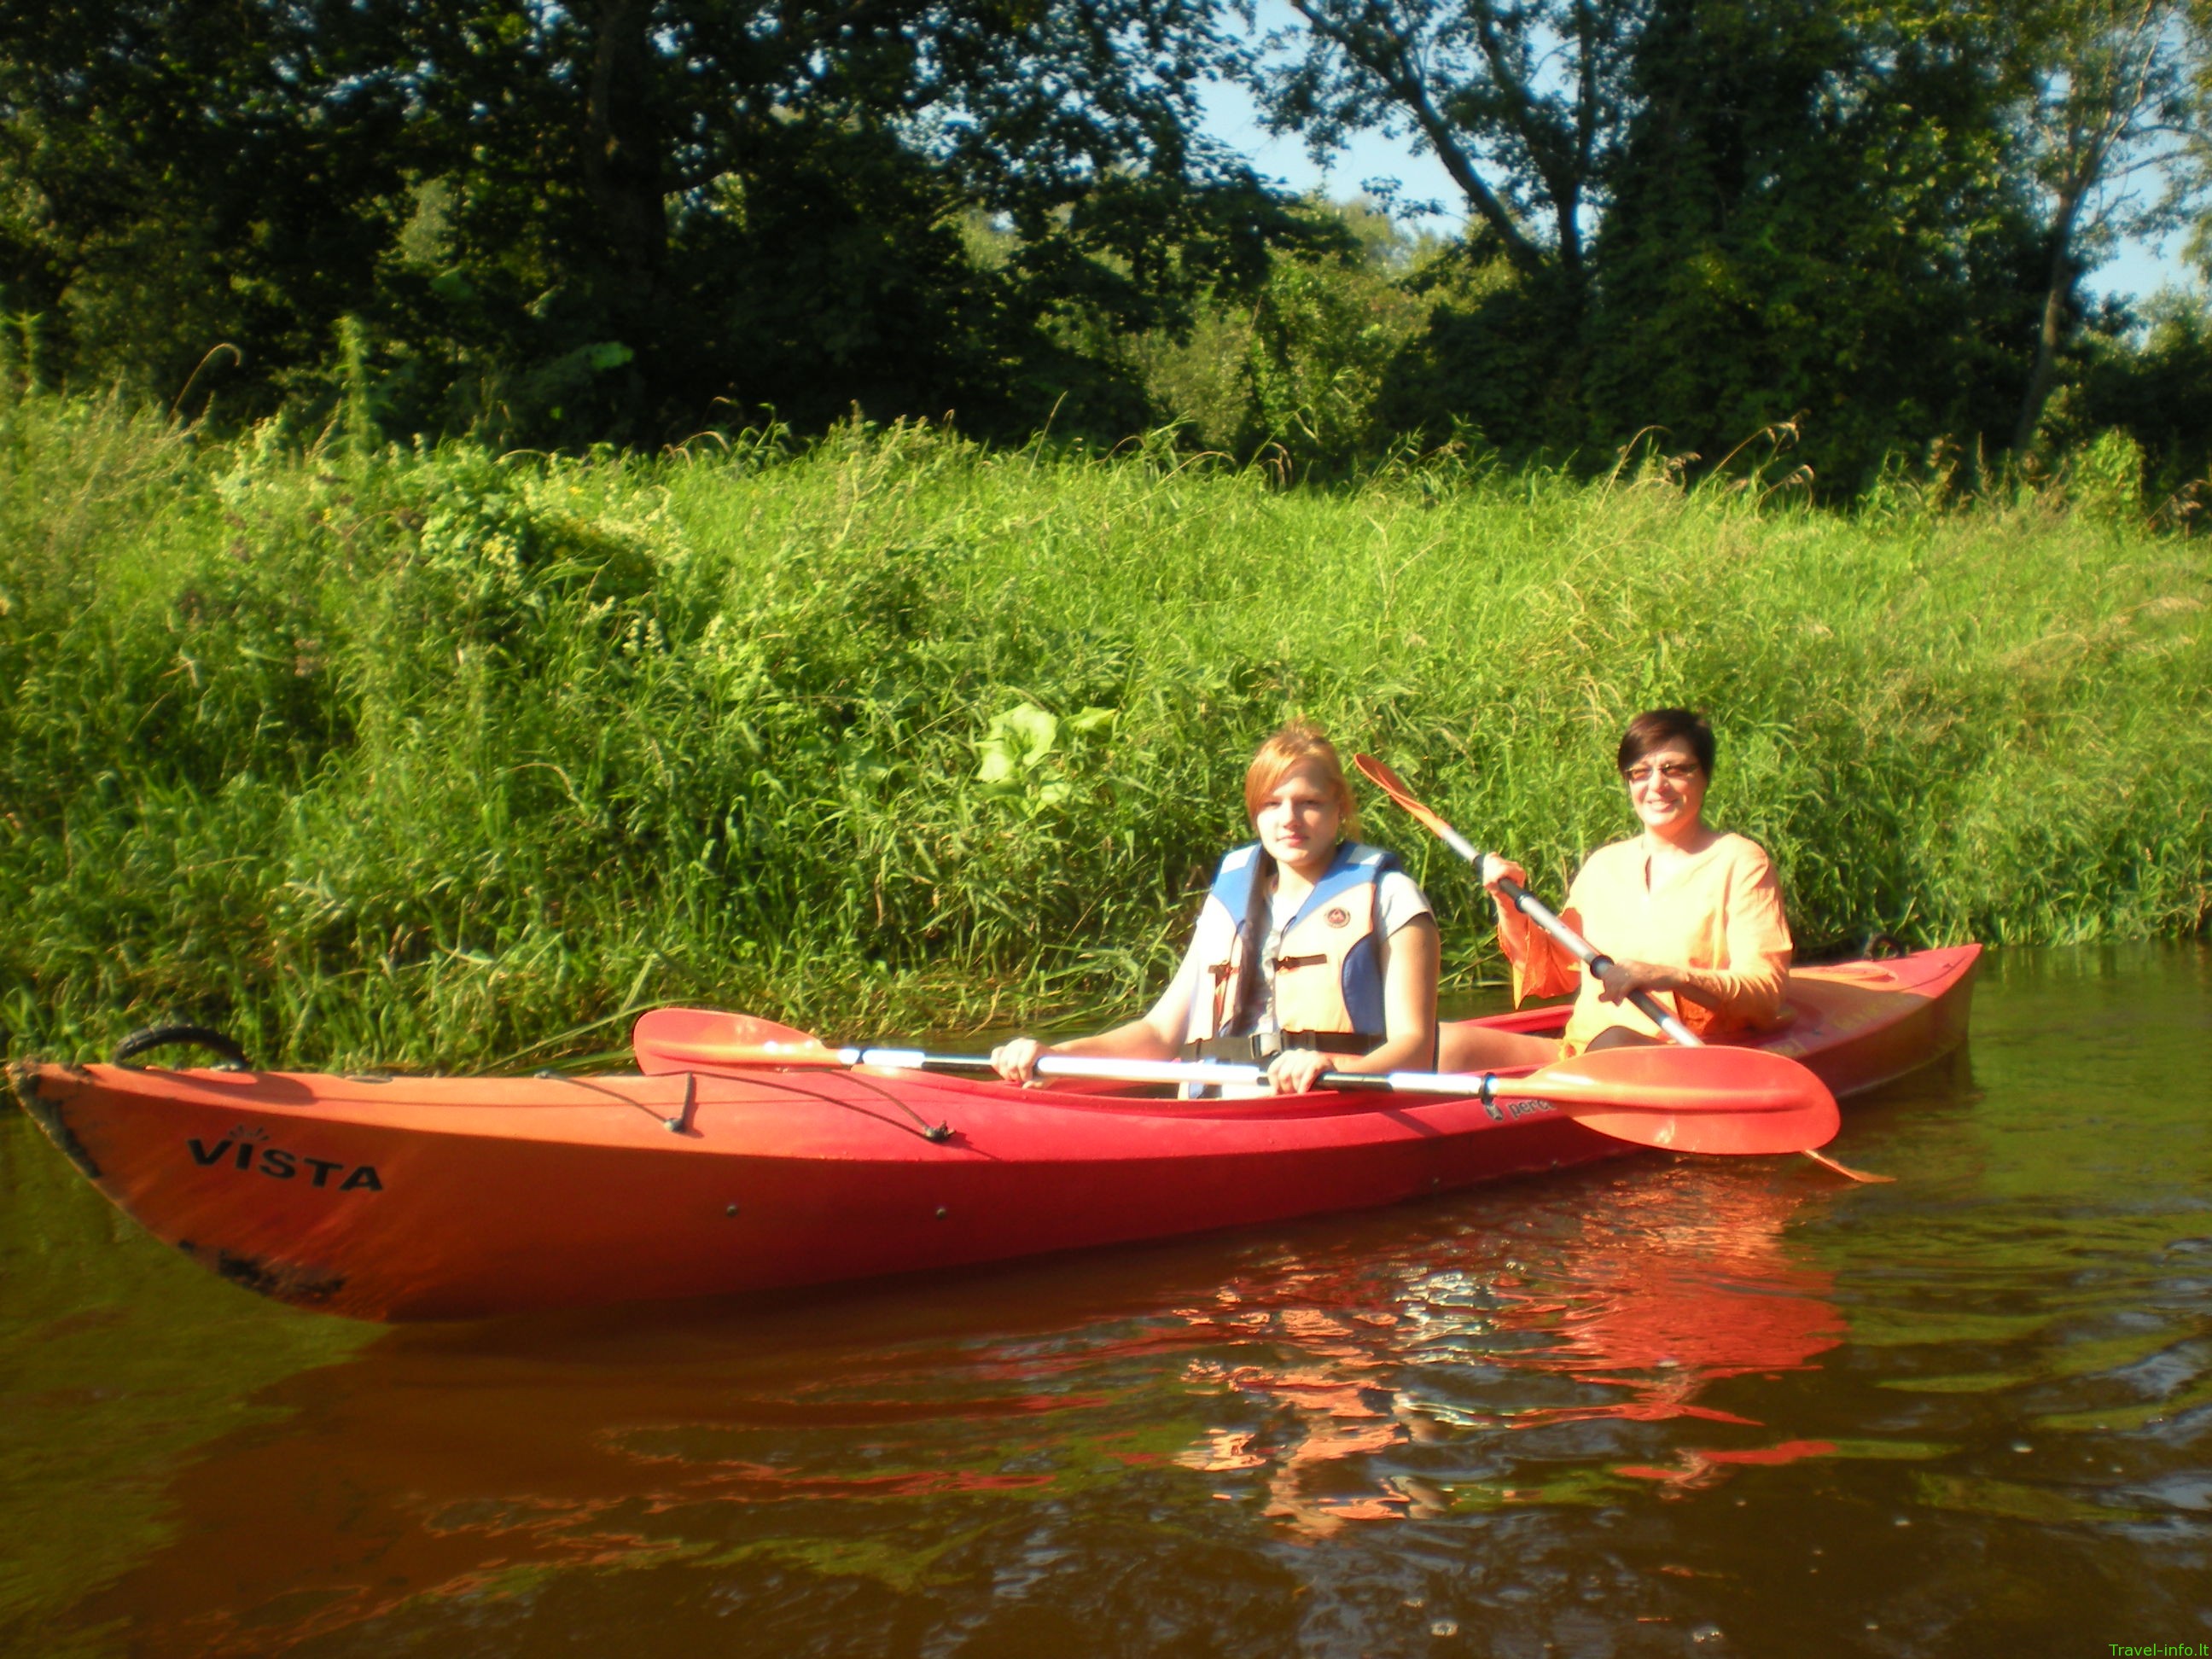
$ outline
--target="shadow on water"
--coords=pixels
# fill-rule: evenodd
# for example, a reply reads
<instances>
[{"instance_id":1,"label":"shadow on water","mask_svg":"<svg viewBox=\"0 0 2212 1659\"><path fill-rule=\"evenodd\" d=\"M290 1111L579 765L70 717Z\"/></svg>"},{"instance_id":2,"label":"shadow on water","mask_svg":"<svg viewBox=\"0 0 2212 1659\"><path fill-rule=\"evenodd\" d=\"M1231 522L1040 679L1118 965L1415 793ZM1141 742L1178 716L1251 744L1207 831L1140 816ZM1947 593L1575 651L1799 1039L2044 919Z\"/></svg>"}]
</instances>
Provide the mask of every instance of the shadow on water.
<instances>
[{"instance_id":1,"label":"shadow on water","mask_svg":"<svg viewBox=\"0 0 2212 1659\"><path fill-rule=\"evenodd\" d=\"M1851 1113L1839 1152L1901 1177L1893 1187L1846 1188L1802 1161L1637 1158L1381 1212L952 1276L758 1300L378 1333L251 1303L211 1281L176 1323L155 1311L191 1274L155 1249L115 1318L147 1351L108 1350L118 1386L176 1387L176 1357L230 1344L220 1380L170 1408L199 1431L135 1453L146 1518L110 1566L41 1594L47 1650L159 1654L672 1652L947 1655L1759 1653L2101 1652L2111 1642L2212 1638L2212 1187L2201 1071L2212 1003L2203 953L2014 953L1984 987L1973 1053L1887 1091ZM60 1399L37 1407L50 1428L80 1420Z\"/></svg>"}]
</instances>

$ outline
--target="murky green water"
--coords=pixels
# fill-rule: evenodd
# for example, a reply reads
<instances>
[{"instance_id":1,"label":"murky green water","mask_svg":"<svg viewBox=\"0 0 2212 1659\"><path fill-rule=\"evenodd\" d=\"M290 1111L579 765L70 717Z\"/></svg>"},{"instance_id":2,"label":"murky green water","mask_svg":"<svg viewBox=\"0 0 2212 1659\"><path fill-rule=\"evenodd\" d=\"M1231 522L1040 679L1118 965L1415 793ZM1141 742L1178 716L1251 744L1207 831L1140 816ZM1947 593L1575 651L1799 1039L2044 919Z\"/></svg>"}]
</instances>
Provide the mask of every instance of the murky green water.
<instances>
[{"instance_id":1,"label":"murky green water","mask_svg":"<svg viewBox=\"0 0 2212 1659\"><path fill-rule=\"evenodd\" d=\"M1898 1182L1851 1188L1800 1160L1697 1161L1652 1156L1387 1212L847 1292L483 1327L385 1331L285 1310L205 1276L116 1217L17 1114L0 1125L0 1644L35 1653L969 1656L2108 1655L2113 1647L2212 1640L2212 951L2149 948L1997 955L1985 963L1969 1054L1848 1111L1838 1154Z\"/></svg>"}]
</instances>

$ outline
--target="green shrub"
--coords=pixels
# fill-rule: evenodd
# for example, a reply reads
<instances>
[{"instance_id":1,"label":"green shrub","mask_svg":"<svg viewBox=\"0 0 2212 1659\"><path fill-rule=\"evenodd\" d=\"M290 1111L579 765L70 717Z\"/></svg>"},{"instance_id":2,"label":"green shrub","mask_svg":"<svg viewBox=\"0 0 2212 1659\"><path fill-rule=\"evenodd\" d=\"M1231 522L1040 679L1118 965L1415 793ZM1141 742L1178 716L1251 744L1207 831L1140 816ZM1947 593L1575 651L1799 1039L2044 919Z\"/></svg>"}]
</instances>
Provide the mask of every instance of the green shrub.
<instances>
[{"instance_id":1,"label":"green shrub","mask_svg":"<svg viewBox=\"0 0 2212 1659\"><path fill-rule=\"evenodd\" d=\"M1707 708L1722 736L1714 811L1775 851L1802 942L1847 943L1879 927L1917 940L2059 940L2195 931L2208 916L2212 674L2201 546L2145 531L2104 497L2090 513L2033 497L1946 510L1902 488L1856 519L1650 473L1591 483L1443 455L1401 459L1356 489L1282 490L1269 472L1147 452L1105 461L986 451L932 428L844 429L795 458L768 441L665 457L499 458L466 444L339 459L254 437L225 447L118 406L32 396L0 409L0 1009L12 1051L92 1052L156 1015L190 1014L232 1029L265 1061L476 1067L613 1053L635 1007L696 999L861 1037L1126 1009L1161 983L1219 851L1242 836L1241 774L1253 745L1293 711L1381 754L1475 840L1519 855L1554 896L1581 855L1629 825L1607 757L1626 716L1662 700ZM1385 804L1370 800L1368 833L1401 849L1440 904L1453 985L1492 972L1486 906L1461 867Z\"/></svg>"}]
</instances>

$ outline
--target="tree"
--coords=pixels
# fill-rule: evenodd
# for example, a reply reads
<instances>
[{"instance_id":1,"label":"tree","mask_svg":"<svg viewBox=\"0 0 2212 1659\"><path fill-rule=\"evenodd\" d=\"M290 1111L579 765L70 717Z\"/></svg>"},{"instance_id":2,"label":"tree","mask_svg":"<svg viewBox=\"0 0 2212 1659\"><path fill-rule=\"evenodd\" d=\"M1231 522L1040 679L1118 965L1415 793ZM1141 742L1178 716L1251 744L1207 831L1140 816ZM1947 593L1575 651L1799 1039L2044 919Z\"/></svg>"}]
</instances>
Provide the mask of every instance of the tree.
<instances>
[{"instance_id":1,"label":"tree","mask_svg":"<svg viewBox=\"0 0 2212 1659\"><path fill-rule=\"evenodd\" d=\"M2047 260L2033 363L2021 404L2012 447L2021 453L2032 447L2072 319L2080 278L2117 235L2148 232L2171 225L2174 198L2146 198L2139 182L2146 173L2179 177L2189 137L2185 100L2193 74L2204 70L2203 35L2184 0L2039 0L2021 15L2024 89L2017 114L2027 168L2045 202Z\"/></svg>"},{"instance_id":2,"label":"tree","mask_svg":"<svg viewBox=\"0 0 2212 1659\"><path fill-rule=\"evenodd\" d=\"M2154 297L2137 317L2112 307L2116 315L2091 318L2075 344L2081 360L2066 385L2053 395L2043 430L2058 447L2085 452L2101 433L2119 428L2138 442L2146 456L2143 482L2149 502L2201 530L2207 503L2205 480L2212 475L2212 307L2200 295L2171 292Z\"/></svg>"},{"instance_id":3,"label":"tree","mask_svg":"<svg viewBox=\"0 0 2212 1659\"><path fill-rule=\"evenodd\" d=\"M2027 204L2008 149L2021 13L1937 0L1290 0L1306 26L1269 40L1282 63L1255 69L1274 121L1326 150L1355 125L1422 135L1461 186L1470 205L1469 265L1499 253L1522 280L1439 310L1426 346L1410 362L1432 415L1473 415L1484 431L1595 448L1601 454L1648 424L1707 461L1764 428L1802 413L1823 486L1849 485L1891 448L2008 426L2025 375Z\"/></svg>"},{"instance_id":4,"label":"tree","mask_svg":"<svg viewBox=\"0 0 2212 1659\"><path fill-rule=\"evenodd\" d=\"M0 35L0 304L40 316L58 365L172 397L205 352L220 340L251 343L258 358L277 362L330 350L331 320L360 295L359 277L395 229L407 158L403 106L359 58L357 19L278 4L209 7L159 0L93 0L69 5L29 2L6 9Z\"/></svg>"},{"instance_id":5,"label":"tree","mask_svg":"<svg viewBox=\"0 0 2212 1659\"><path fill-rule=\"evenodd\" d=\"M1651 0L1290 0L1306 27L1270 36L1267 47L1288 61L1254 67L1257 88L1277 131L1297 131L1324 152L1352 130L1374 125L1395 135L1419 134L1445 168L1478 221L1522 276L1534 277L1554 269L1579 288L1587 241L1625 131L1629 68Z\"/></svg>"},{"instance_id":6,"label":"tree","mask_svg":"<svg viewBox=\"0 0 2212 1659\"><path fill-rule=\"evenodd\" d=\"M1713 460L1765 428L1799 420L1799 447L1822 490L1855 489L1890 450L1920 447L1938 434L2002 429L2021 382L2014 343L2025 322L2032 225L2004 162L2002 82L1989 73L1990 40L1972 15L1938 7L1842 9L1820 0L1662 0L1638 44L1632 83L1635 112L1593 255L1603 304L1592 322L1589 404L1594 434L1613 444L1648 424L1663 428L1666 446Z\"/></svg>"},{"instance_id":7,"label":"tree","mask_svg":"<svg viewBox=\"0 0 2212 1659\"><path fill-rule=\"evenodd\" d=\"M1103 409L1141 419L1107 366L1072 362L1063 342L1071 310L1119 327L1174 326L1207 283L1258 280L1281 216L1244 169L1196 139L1195 86L1218 46L1200 0L246 0L216 9L167 0L12 6L0 20L0 270L7 305L57 316L77 369L172 394L210 343L229 339L246 354L240 389L250 411L308 393L328 369L337 319L362 319L389 416L404 427L486 422L525 441L644 440L695 429L737 403L833 417L858 398L875 415L960 413L1010 428L1045 413L1069 383L1091 384ZM978 210L1014 233L1008 257L978 264L960 228Z\"/></svg>"}]
</instances>

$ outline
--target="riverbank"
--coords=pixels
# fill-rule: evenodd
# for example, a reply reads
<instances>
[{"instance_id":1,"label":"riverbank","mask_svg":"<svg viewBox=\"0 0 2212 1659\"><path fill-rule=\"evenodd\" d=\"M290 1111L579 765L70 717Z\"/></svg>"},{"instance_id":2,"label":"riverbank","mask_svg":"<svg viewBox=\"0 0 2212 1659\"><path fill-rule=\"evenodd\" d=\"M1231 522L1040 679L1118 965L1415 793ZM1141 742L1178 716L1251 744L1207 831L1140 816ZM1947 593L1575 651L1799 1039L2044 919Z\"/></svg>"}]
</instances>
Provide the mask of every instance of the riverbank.
<instances>
[{"instance_id":1,"label":"riverbank","mask_svg":"<svg viewBox=\"0 0 2212 1659\"><path fill-rule=\"evenodd\" d=\"M1110 461L985 451L926 429L845 434L794 458L764 442L578 459L216 443L111 405L37 397L0 409L0 1010L12 1052L90 1053L155 1016L187 1013L231 1030L264 1062L479 1068L617 1050L631 1009L683 999L747 1008L840 1035L917 1031L1129 1006L1160 982L1218 853L1241 836L1240 772L1256 739L1294 710L1379 753L1479 842L1513 851L1553 896L1580 855L1626 823L1607 758L1626 715L1657 701L1705 707L1722 736L1713 814L1774 851L1803 942L2064 942L2200 932L2212 909L2212 651L2207 547L2143 529L2124 481L1947 510L1900 489L1844 517L1741 489L1483 471L1446 456L1340 492L1281 491L1266 472L1134 453ZM1473 884L1385 802L1369 801L1367 832L1401 850L1437 899L1457 984L1494 969Z\"/></svg>"}]
</instances>

